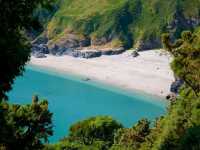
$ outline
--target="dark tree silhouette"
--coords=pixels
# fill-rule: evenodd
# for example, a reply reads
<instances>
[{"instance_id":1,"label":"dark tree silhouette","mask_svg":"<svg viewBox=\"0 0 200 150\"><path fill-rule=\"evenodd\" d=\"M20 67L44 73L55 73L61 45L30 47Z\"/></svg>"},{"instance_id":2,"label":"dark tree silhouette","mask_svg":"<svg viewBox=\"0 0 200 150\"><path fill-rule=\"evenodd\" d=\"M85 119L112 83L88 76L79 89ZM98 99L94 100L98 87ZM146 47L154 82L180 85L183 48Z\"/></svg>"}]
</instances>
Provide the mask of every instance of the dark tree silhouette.
<instances>
[{"instance_id":1,"label":"dark tree silhouette","mask_svg":"<svg viewBox=\"0 0 200 150\"><path fill-rule=\"evenodd\" d=\"M15 77L22 74L24 67L25 63L29 60L30 48L30 46L24 34L24 29L27 29L31 27L31 25L35 25L35 21L32 17L32 15L34 8L36 8L38 4L45 5L50 3L53 1L47 0L0 0L0 56L0 99L4 98L5 99L7 98L5 93L10 90L11 90L12 86L11 86L14 81Z\"/></svg>"},{"instance_id":2,"label":"dark tree silhouette","mask_svg":"<svg viewBox=\"0 0 200 150\"><path fill-rule=\"evenodd\" d=\"M30 27L34 26L36 21L32 17L33 11L39 4L43 6L52 2L48 0L0 0L0 149L7 150L34 150L42 148L44 142L47 141L48 136L52 135L52 125L51 121L52 115L48 109L48 101L43 101L39 102L37 95L33 99L33 103L30 105L14 105L3 101L7 99L6 92L11 90L15 77L22 74L24 70L25 63L29 60L30 52L30 45L25 35L25 29L29 29Z\"/></svg>"}]
</instances>

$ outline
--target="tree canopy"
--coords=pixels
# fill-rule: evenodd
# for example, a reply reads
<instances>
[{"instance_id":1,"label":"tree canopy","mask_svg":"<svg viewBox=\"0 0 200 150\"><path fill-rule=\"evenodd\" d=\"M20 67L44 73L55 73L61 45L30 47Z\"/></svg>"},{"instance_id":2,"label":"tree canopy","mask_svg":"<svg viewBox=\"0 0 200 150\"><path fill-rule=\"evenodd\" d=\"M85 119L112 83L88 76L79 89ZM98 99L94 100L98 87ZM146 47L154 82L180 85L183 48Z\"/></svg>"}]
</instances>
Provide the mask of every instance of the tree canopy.
<instances>
[{"instance_id":1,"label":"tree canopy","mask_svg":"<svg viewBox=\"0 0 200 150\"><path fill-rule=\"evenodd\" d=\"M112 142L114 137L114 133L117 129L122 128L122 125L110 117L106 116L100 116L96 117L90 118L89 119L81 121L75 124L70 127L70 137L73 139L77 139L81 140L84 144L92 144L94 140L108 141Z\"/></svg>"},{"instance_id":2,"label":"tree canopy","mask_svg":"<svg viewBox=\"0 0 200 150\"><path fill-rule=\"evenodd\" d=\"M16 149L23 150L38 150L42 148L43 147L43 143L47 141L49 136L53 135L52 126L52 113L49 112L48 107L48 103L46 100L40 101L39 102L37 97L32 99L33 100L32 104L24 105L10 104L6 102L5 101L0 103L0 150L3 146L5 150L12 150Z\"/></svg>"},{"instance_id":3,"label":"tree canopy","mask_svg":"<svg viewBox=\"0 0 200 150\"><path fill-rule=\"evenodd\" d=\"M52 120L51 122L52 114L48 109L48 103L46 100L39 102L37 96L33 98L33 101L31 105L25 105L11 104L5 101L8 98L5 93L11 90L15 77L22 74L24 70L24 66L29 59L30 53L30 45L25 35L25 30L35 26L37 23L32 16L33 11L39 4L44 5L52 2L48 0L0 0L0 66L0 129L0 149L7 150L12 150L16 149L23 150L34 150L43 148L43 143L48 140L48 136L52 135Z\"/></svg>"},{"instance_id":4,"label":"tree canopy","mask_svg":"<svg viewBox=\"0 0 200 150\"><path fill-rule=\"evenodd\" d=\"M184 33L183 31L181 38L176 41L175 43L171 43L169 34L164 34L162 39L165 47L174 57L174 59L171 65L172 68L175 74L185 82L188 86L192 88L195 93L198 94L200 91L200 46L199 41L200 43L200 37L199 32L193 34L189 31L185 31Z\"/></svg>"},{"instance_id":5,"label":"tree canopy","mask_svg":"<svg viewBox=\"0 0 200 150\"><path fill-rule=\"evenodd\" d=\"M11 89L13 83L16 76L21 75L24 69L24 67L25 63L29 60L30 52L30 45L24 33L25 29L35 26L37 21L32 17L33 11L39 4L44 5L49 5L54 0L0 0L0 36L0 66L1 70L0 77L0 99L5 98L7 98L5 93Z\"/></svg>"}]
</instances>

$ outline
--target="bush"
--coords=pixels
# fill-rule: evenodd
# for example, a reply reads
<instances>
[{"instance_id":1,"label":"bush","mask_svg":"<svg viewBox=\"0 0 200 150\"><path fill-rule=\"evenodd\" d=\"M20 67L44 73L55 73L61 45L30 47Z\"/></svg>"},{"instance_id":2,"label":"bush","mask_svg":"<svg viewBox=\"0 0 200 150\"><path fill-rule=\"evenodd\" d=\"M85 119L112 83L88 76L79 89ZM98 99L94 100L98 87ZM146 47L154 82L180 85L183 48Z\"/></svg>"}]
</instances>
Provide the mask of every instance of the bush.
<instances>
[{"instance_id":1,"label":"bush","mask_svg":"<svg viewBox=\"0 0 200 150\"><path fill-rule=\"evenodd\" d=\"M70 138L79 140L85 144L92 144L94 140L95 141L97 140L102 141L108 141L112 143L113 142L114 134L114 133L117 129L122 128L122 125L110 117L105 116L101 117L94 117L77 123L71 126L70 131Z\"/></svg>"},{"instance_id":2,"label":"bush","mask_svg":"<svg viewBox=\"0 0 200 150\"><path fill-rule=\"evenodd\" d=\"M43 146L43 142L47 141L49 136L53 135L52 126L52 113L49 112L48 107L48 102L44 100L39 102L34 99L33 103L30 105L20 105L10 104L6 102L1 102L0 105L0 126L1 124L0 131L0 146L3 145L6 149L10 149L13 150L17 148L17 149L22 150L30 150L41 149Z\"/></svg>"}]
</instances>

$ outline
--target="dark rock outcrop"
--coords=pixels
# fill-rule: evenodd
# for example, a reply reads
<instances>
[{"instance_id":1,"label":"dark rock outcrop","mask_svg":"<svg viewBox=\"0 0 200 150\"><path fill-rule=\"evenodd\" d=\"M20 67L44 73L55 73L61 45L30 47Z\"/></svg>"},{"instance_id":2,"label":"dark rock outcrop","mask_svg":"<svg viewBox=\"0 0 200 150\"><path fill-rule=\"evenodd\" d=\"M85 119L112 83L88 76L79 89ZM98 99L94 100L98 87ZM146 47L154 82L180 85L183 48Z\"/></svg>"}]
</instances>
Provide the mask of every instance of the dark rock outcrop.
<instances>
[{"instance_id":1,"label":"dark rock outcrop","mask_svg":"<svg viewBox=\"0 0 200 150\"><path fill-rule=\"evenodd\" d=\"M170 101L171 102L175 102L176 100L176 98L182 85L184 84L184 81L176 77L175 76L175 81L171 84L170 91L171 93L166 96L166 99Z\"/></svg>"},{"instance_id":2,"label":"dark rock outcrop","mask_svg":"<svg viewBox=\"0 0 200 150\"><path fill-rule=\"evenodd\" d=\"M101 56L101 52L99 51L86 51L76 50L74 51L70 54L74 57L87 58L85 59L97 57Z\"/></svg>"},{"instance_id":3,"label":"dark rock outcrop","mask_svg":"<svg viewBox=\"0 0 200 150\"><path fill-rule=\"evenodd\" d=\"M161 40L156 38L150 38L147 40L142 40L138 41L138 43L136 49L139 51L149 50L154 49L160 47L161 47Z\"/></svg>"},{"instance_id":4,"label":"dark rock outcrop","mask_svg":"<svg viewBox=\"0 0 200 150\"><path fill-rule=\"evenodd\" d=\"M176 78L176 80L171 84L170 91L173 93L178 94L180 88L183 84L184 83L183 80Z\"/></svg>"},{"instance_id":5,"label":"dark rock outcrop","mask_svg":"<svg viewBox=\"0 0 200 150\"><path fill-rule=\"evenodd\" d=\"M49 39L45 36L47 35L43 35L39 36L32 41L31 43L34 45L47 44L48 40Z\"/></svg>"},{"instance_id":6,"label":"dark rock outcrop","mask_svg":"<svg viewBox=\"0 0 200 150\"><path fill-rule=\"evenodd\" d=\"M87 47L91 45L91 41L90 38L86 37L79 37L81 36L74 33L68 33L67 35L62 37L58 42L49 41L48 44L49 49L50 53L50 54L57 55L62 55L66 54L73 55L72 52L79 48L80 49L84 47Z\"/></svg>"},{"instance_id":7,"label":"dark rock outcrop","mask_svg":"<svg viewBox=\"0 0 200 150\"><path fill-rule=\"evenodd\" d=\"M140 55L139 54L137 50L134 50L131 54L132 57L136 57Z\"/></svg>"},{"instance_id":8,"label":"dark rock outcrop","mask_svg":"<svg viewBox=\"0 0 200 150\"><path fill-rule=\"evenodd\" d=\"M33 56L37 58L45 58L47 56L43 53L37 52L33 53L32 52L32 56Z\"/></svg>"},{"instance_id":9,"label":"dark rock outcrop","mask_svg":"<svg viewBox=\"0 0 200 150\"><path fill-rule=\"evenodd\" d=\"M168 100L171 102L175 102L176 100L177 95L175 93L171 93L167 95L166 98Z\"/></svg>"},{"instance_id":10,"label":"dark rock outcrop","mask_svg":"<svg viewBox=\"0 0 200 150\"><path fill-rule=\"evenodd\" d=\"M85 36L81 37L78 35L74 33L68 33L67 35L62 37L62 39L57 42L49 40L48 39L46 36L41 36L36 39L33 41L32 42L32 54L37 57L43 57L42 54L50 54L58 56L63 55L69 55L75 57L88 58L86 59L91 58L98 57L102 55L115 55L123 53L125 50L123 47L107 49L102 49L98 48L93 50L94 49L89 48L89 46L94 45L99 45L106 44L108 41L108 39L104 38L100 39L92 40L88 37ZM87 48L88 46L88 50Z\"/></svg>"},{"instance_id":11,"label":"dark rock outcrop","mask_svg":"<svg viewBox=\"0 0 200 150\"><path fill-rule=\"evenodd\" d=\"M59 56L64 54L68 49L63 47L59 47L56 43L53 47L49 48L49 52L50 54Z\"/></svg>"},{"instance_id":12,"label":"dark rock outcrop","mask_svg":"<svg viewBox=\"0 0 200 150\"><path fill-rule=\"evenodd\" d=\"M95 46L104 45L110 41L105 37L101 37L103 38L96 38L91 40L91 45L97 45Z\"/></svg>"},{"instance_id":13,"label":"dark rock outcrop","mask_svg":"<svg viewBox=\"0 0 200 150\"><path fill-rule=\"evenodd\" d=\"M90 58L100 57L102 55L115 55L123 53L126 50L123 48L118 48L118 49L102 50L90 50L92 49L84 50L79 49L73 50L69 51L71 52L66 51L65 54L70 55L74 57L87 58L87 59Z\"/></svg>"},{"instance_id":14,"label":"dark rock outcrop","mask_svg":"<svg viewBox=\"0 0 200 150\"><path fill-rule=\"evenodd\" d=\"M91 45L91 41L90 38L86 38L79 41L79 47L86 47Z\"/></svg>"},{"instance_id":15,"label":"dark rock outcrop","mask_svg":"<svg viewBox=\"0 0 200 150\"><path fill-rule=\"evenodd\" d=\"M32 53L31 54L36 57L38 58L42 58L46 57L45 54L49 54L49 50L47 45L48 39L46 36L40 36L31 42L32 46L31 51Z\"/></svg>"},{"instance_id":16,"label":"dark rock outcrop","mask_svg":"<svg viewBox=\"0 0 200 150\"><path fill-rule=\"evenodd\" d=\"M46 44L42 44L36 45L38 44L33 44L31 50L31 54L36 57L39 58L45 58L46 57L45 54L49 54L49 50Z\"/></svg>"},{"instance_id":17,"label":"dark rock outcrop","mask_svg":"<svg viewBox=\"0 0 200 150\"><path fill-rule=\"evenodd\" d=\"M36 52L45 54L49 54L49 50L46 44L32 44L32 48L31 49L32 53L36 53Z\"/></svg>"},{"instance_id":18,"label":"dark rock outcrop","mask_svg":"<svg viewBox=\"0 0 200 150\"><path fill-rule=\"evenodd\" d=\"M119 47L121 48L117 48L108 50L103 50L101 51L102 55L117 55L122 53L126 51L125 50L123 47Z\"/></svg>"}]
</instances>

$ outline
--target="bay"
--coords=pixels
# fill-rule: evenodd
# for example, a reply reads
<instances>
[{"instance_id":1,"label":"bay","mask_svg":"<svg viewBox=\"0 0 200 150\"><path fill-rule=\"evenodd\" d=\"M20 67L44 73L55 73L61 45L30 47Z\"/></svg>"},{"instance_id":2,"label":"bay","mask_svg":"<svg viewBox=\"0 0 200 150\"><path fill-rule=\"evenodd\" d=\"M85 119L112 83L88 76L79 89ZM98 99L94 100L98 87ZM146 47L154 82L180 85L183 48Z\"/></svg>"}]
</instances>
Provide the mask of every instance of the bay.
<instances>
[{"instance_id":1,"label":"bay","mask_svg":"<svg viewBox=\"0 0 200 150\"><path fill-rule=\"evenodd\" d=\"M167 102L161 98L136 91L129 92L110 86L98 83L91 81L83 81L81 77L66 74L55 71L37 67L33 66L27 66L26 70L23 76L17 78L13 86L13 90L8 94L9 96L10 102L14 103L23 104L31 103L31 99L32 95L39 95L41 99L47 99L49 102L49 108L53 115L54 135L49 138L50 142L55 142L68 134L68 130L71 125L76 122L91 117L101 115L106 115L111 116L115 119L122 123L126 127L130 127L140 119L145 118L152 120L164 114L166 111Z\"/></svg>"}]
</instances>

